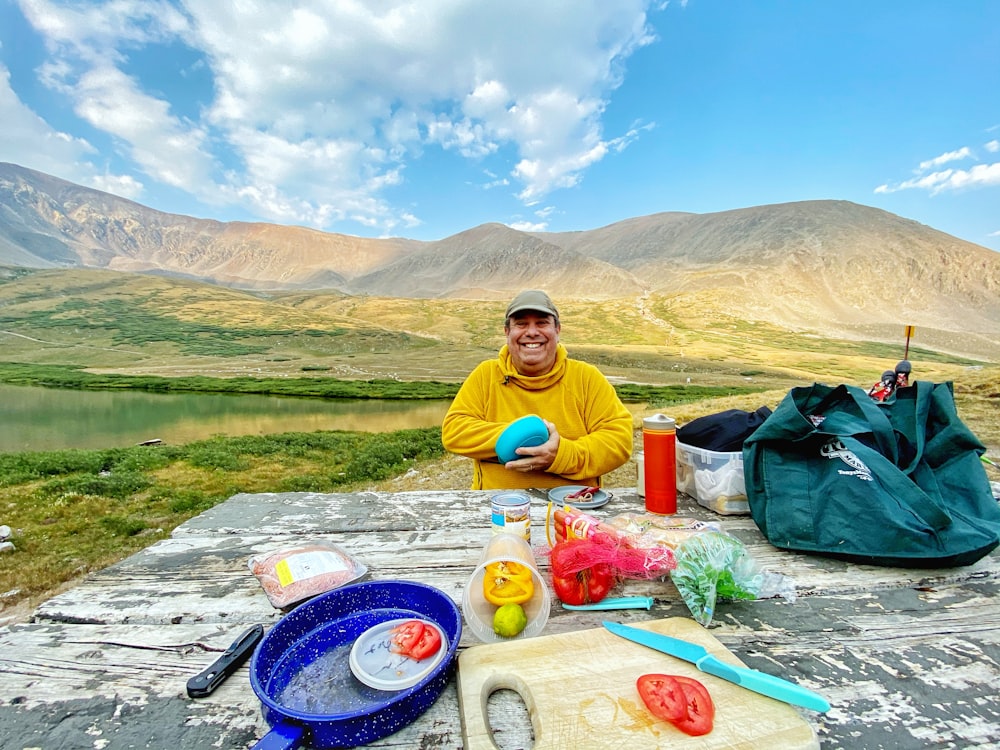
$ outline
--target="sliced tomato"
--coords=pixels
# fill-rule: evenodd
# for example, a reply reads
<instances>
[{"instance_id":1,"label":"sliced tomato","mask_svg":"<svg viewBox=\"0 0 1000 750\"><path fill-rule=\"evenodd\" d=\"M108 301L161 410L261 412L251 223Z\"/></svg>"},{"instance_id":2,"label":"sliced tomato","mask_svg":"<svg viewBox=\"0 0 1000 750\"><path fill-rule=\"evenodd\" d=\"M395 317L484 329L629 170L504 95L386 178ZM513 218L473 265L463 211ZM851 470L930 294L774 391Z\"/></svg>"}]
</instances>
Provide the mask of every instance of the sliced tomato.
<instances>
[{"instance_id":1,"label":"sliced tomato","mask_svg":"<svg viewBox=\"0 0 1000 750\"><path fill-rule=\"evenodd\" d=\"M641 698L649 711L659 719L669 722L688 735L697 736L706 734L712 731L714 720L714 705L708 692L702 683L694 679L679 675L647 674L639 677L636 684Z\"/></svg>"},{"instance_id":2,"label":"sliced tomato","mask_svg":"<svg viewBox=\"0 0 1000 750\"><path fill-rule=\"evenodd\" d=\"M441 635L436 627L429 625L425 625L420 638L413 646L409 654L410 657L419 661L436 654L441 647L442 643Z\"/></svg>"},{"instance_id":3,"label":"sliced tomato","mask_svg":"<svg viewBox=\"0 0 1000 750\"><path fill-rule=\"evenodd\" d=\"M390 632L392 635L391 644L392 642L391 650L395 653L406 655L411 655L413 649L419 642L426 627L424 623L419 620L409 620L395 626Z\"/></svg>"},{"instance_id":4,"label":"sliced tomato","mask_svg":"<svg viewBox=\"0 0 1000 750\"><path fill-rule=\"evenodd\" d=\"M679 675L674 677L684 692L686 705L686 717L673 722L680 730L691 736L698 736L706 734L712 731L714 720L714 705L706 688L700 681Z\"/></svg>"},{"instance_id":5,"label":"sliced tomato","mask_svg":"<svg viewBox=\"0 0 1000 750\"><path fill-rule=\"evenodd\" d=\"M640 697L647 708L653 715L659 719L673 723L687 717L687 699L684 691L675 677L663 674L646 674L639 677L636 684Z\"/></svg>"},{"instance_id":6,"label":"sliced tomato","mask_svg":"<svg viewBox=\"0 0 1000 750\"><path fill-rule=\"evenodd\" d=\"M426 624L419 620L409 620L396 626L390 631L392 635L391 644L391 651L411 658L418 661L433 655L440 649L442 642L441 634L436 627Z\"/></svg>"}]
</instances>

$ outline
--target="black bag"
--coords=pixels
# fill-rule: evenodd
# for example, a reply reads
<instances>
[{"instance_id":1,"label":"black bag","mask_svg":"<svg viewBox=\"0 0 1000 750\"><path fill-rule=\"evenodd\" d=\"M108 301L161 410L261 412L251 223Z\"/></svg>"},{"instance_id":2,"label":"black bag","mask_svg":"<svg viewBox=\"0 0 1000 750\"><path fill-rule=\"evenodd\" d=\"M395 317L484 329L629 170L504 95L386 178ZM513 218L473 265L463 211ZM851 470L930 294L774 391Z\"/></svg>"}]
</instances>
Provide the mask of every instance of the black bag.
<instances>
[{"instance_id":1,"label":"black bag","mask_svg":"<svg viewBox=\"0 0 1000 750\"><path fill-rule=\"evenodd\" d=\"M694 419L676 431L677 440L687 445L718 452L738 452L742 450L744 442L771 414L771 410L765 405L753 412L732 409Z\"/></svg>"},{"instance_id":2,"label":"black bag","mask_svg":"<svg viewBox=\"0 0 1000 750\"><path fill-rule=\"evenodd\" d=\"M820 384L791 390L768 419L744 444L744 469L750 513L767 539L777 547L872 564L903 567L951 567L972 564L1000 545L1000 511L979 456L985 452L984 446L961 421L956 412L951 383L917 382L911 387L898 389L891 400L877 404L860 388L843 385L834 388Z\"/></svg>"}]
</instances>

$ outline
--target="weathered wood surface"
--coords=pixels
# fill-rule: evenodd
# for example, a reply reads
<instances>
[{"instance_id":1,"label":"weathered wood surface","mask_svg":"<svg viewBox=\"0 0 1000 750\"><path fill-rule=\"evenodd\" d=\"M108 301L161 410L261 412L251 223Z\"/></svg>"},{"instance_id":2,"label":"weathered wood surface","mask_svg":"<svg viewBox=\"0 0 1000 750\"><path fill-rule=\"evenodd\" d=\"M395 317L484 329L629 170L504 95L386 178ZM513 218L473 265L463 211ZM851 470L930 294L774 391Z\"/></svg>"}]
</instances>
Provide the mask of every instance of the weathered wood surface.
<instances>
[{"instance_id":1,"label":"weathered wood surface","mask_svg":"<svg viewBox=\"0 0 1000 750\"><path fill-rule=\"evenodd\" d=\"M252 554L319 540L333 541L365 563L372 579L412 579L439 587L457 602L490 534L489 493L451 492L238 495L178 528L171 536L39 606L32 623L0 629L0 748L246 748L267 731L245 666L207 699L188 700L184 686L252 623L274 624L282 613L272 608L246 563ZM1000 748L1000 609L996 606L1000 577L1000 554L995 553L971 567L943 570L910 570L864 566L782 552L766 543L749 517L718 516L682 497L681 514L717 521L747 544L753 558L766 569L785 574L794 582L797 598L720 604L711 632L748 665L793 679L824 694L834 706L828 714L802 713L815 728L824 748ZM456 690L453 682L430 711L404 730L376 744L380 747L462 747ZM654 609L613 613L614 619L629 622L689 615L672 583L627 581L623 594L654 595ZM500 748L525 747L531 738L523 716L500 701L502 715L491 711ZM567 611L555 602L545 634L597 627L609 613ZM627 488L593 515L603 517L643 508ZM543 493L533 507L532 544L545 548ZM461 647L476 644L467 631Z\"/></svg>"}]
</instances>

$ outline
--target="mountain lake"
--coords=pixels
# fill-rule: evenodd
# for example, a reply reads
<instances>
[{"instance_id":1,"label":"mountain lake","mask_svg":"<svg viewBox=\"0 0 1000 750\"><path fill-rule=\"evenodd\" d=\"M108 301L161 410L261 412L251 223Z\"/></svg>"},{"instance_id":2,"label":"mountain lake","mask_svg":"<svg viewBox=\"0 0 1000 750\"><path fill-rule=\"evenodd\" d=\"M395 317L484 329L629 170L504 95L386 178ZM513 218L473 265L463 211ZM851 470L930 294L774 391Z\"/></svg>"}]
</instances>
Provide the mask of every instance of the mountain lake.
<instances>
[{"instance_id":1,"label":"mountain lake","mask_svg":"<svg viewBox=\"0 0 1000 750\"><path fill-rule=\"evenodd\" d=\"M100 449L123 447L157 439L166 444L184 444L220 435L231 436L338 430L362 432L388 432L404 429L440 426L451 400L342 400L235 394L175 393L165 394L136 391L95 391L0 384L0 452L47 451L75 448Z\"/></svg>"}]
</instances>

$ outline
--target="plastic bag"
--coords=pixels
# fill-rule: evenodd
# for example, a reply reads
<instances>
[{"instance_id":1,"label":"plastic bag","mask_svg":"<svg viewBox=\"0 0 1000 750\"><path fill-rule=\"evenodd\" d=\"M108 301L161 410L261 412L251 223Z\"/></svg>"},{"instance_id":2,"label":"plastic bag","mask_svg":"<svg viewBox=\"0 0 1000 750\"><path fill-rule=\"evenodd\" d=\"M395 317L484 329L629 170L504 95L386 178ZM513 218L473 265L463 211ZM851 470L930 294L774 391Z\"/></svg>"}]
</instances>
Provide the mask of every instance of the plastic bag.
<instances>
[{"instance_id":1,"label":"plastic bag","mask_svg":"<svg viewBox=\"0 0 1000 750\"><path fill-rule=\"evenodd\" d=\"M603 522L569 506L557 507L550 502L546 525L547 539L551 547L567 540L583 540L588 543L580 546L580 557L589 560L589 564L605 563L612 566L619 578L648 579L656 578L666 575L674 566L674 555L670 548L654 539L643 536L634 530L614 526L609 522ZM581 568L588 566L580 562Z\"/></svg>"},{"instance_id":2,"label":"plastic bag","mask_svg":"<svg viewBox=\"0 0 1000 750\"><path fill-rule=\"evenodd\" d=\"M334 544L323 542L256 555L249 559L248 566L260 583L273 607L281 609L355 581L367 572L366 566Z\"/></svg>"},{"instance_id":3,"label":"plastic bag","mask_svg":"<svg viewBox=\"0 0 1000 750\"><path fill-rule=\"evenodd\" d=\"M707 628L714 615L717 600L751 600L781 596L791 601L795 599L795 585L784 575L762 571L738 539L724 532L707 531L683 541L675 550L676 568L670 572L671 578L696 621Z\"/></svg>"}]
</instances>

